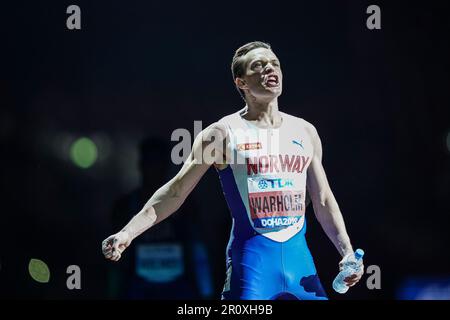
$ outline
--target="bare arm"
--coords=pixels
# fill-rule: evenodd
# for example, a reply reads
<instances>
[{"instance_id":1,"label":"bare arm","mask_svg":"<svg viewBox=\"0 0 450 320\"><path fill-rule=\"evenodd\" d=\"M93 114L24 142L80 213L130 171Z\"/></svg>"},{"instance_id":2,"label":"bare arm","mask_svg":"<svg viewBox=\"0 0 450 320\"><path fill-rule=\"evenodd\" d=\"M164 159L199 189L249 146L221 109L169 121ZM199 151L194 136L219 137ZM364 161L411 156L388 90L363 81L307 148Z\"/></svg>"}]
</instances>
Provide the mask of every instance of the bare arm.
<instances>
[{"instance_id":1,"label":"bare arm","mask_svg":"<svg viewBox=\"0 0 450 320\"><path fill-rule=\"evenodd\" d=\"M342 257L350 253L354 252L348 235L346 229L343 217L336 200L329 185L322 163L322 146L320 138L317 133L316 129L311 125L310 131L314 149L314 154L307 173L307 185L316 217L327 235L330 239Z\"/></svg>"},{"instance_id":2,"label":"bare arm","mask_svg":"<svg viewBox=\"0 0 450 320\"><path fill-rule=\"evenodd\" d=\"M223 158L224 143L226 136L226 130L221 124L215 123L202 131L196 138L193 144L192 151L177 175L155 192L141 210L129 222L120 232L105 239L102 246L105 257L112 260L117 261L120 257L124 249L128 247L132 240L154 225L164 220L177 210L182 204L204 174L213 163L220 162Z\"/></svg>"},{"instance_id":3,"label":"bare arm","mask_svg":"<svg viewBox=\"0 0 450 320\"><path fill-rule=\"evenodd\" d=\"M353 249L348 235L346 229L343 217L336 200L329 185L325 171L322 164L322 146L320 138L315 128L311 124L309 129L312 139L314 150L314 154L307 173L307 186L316 216L323 229L338 251L343 258L339 265L342 269L343 262L353 254ZM360 271L356 274L350 276L345 279L348 286L353 286L361 279L364 267L362 264Z\"/></svg>"}]
</instances>

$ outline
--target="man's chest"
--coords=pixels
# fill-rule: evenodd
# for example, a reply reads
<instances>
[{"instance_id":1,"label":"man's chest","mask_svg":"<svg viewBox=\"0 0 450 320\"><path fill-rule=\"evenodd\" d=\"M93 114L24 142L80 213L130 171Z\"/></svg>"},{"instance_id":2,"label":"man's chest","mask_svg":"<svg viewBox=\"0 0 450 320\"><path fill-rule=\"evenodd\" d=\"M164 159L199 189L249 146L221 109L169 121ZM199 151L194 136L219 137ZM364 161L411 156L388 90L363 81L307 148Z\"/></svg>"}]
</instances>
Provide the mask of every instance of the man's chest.
<instances>
[{"instance_id":1,"label":"man's chest","mask_svg":"<svg viewBox=\"0 0 450 320\"><path fill-rule=\"evenodd\" d=\"M293 128L290 130L283 128L281 129L272 129L244 130L236 131L233 136L232 151L237 164L243 164L247 166L248 175L257 174L261 174L286 173L290 172L295 173L303 173L311 161L314 152L310 137L308 132L302 128Z\"/></svg>"}]
</instances>

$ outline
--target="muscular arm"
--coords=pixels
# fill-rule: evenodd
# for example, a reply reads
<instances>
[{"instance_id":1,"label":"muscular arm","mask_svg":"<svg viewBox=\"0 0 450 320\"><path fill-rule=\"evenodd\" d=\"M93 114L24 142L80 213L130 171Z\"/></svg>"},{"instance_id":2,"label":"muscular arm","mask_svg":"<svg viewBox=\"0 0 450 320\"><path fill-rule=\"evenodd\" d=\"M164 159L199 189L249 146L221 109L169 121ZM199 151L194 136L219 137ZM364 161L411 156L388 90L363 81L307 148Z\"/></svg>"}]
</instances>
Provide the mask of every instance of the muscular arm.
<instances>
[{"instance_id":1,"label":"muscular arm","mask_svg":"<svg viewBox=\"0 0 450 320\"><path fill-rule=\"evenodd\" d=\"M214 123L199 134L194 141L191 153L178 173L171 180L161 187L155 192L144 206L129 222L120 232L107 238L103 243L102 248L106 258L117 261L120 257L122 252L130 244L132 240L151 227L167 218L179 208L204 174L213 163L220 163L224 157L224 143L226 140L226 130L224 126L218 123Z\"/></svg>"},{"instance_id":2,"label":"muscular arm","mask_svg":"<svg viewBox=\"0 0 450 320\"><path fill-rule=\"evenodd\" d=\"M156 191L140 211L122 230L130 234L133 239L153 225L162 221L172 214L179 208L207 170L212 164L222 158L221 147L226 136L226 131L222 125L215 123L202 131L196 138L193 144L192 150L184 164L176 176ZM207 152L213 149L215 153Z\"/></svg>"},{"instance_id":3,"label":"muscular arm","mask_svg":"<svg viewBox=\"0 0 450 320\"><path fill-rule=\"evenodd\" d=\"M342 257L354 252L348 235L346 229L343 217L336 200L332 192L328 182L327 177L322 164L322 147L320 138L317 133L316 129L312 125L309 129L312 137L312 141L314 149L314 154L307 173L307 186L316 217L327 235Z\"/></svg>"}]
</instances>

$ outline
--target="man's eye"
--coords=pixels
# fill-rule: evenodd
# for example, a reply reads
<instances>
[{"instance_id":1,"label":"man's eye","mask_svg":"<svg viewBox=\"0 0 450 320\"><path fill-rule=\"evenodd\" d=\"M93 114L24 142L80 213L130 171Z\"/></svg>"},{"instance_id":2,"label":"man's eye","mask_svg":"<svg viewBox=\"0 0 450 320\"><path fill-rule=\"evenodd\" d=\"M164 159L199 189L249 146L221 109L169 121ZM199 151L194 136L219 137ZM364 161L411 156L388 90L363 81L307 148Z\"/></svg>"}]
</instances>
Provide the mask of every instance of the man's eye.
<instances>
[{"instance_id":1,"label":"man's eye","mask_svg":"<svg viewBox=\"0 0 450 320\"><path fill-rule=\"evenodd\" d=\"M256 62L253 64L253 68L258 68L262 67L262 63L260 62Z\"/></svg>"}]
</instances>

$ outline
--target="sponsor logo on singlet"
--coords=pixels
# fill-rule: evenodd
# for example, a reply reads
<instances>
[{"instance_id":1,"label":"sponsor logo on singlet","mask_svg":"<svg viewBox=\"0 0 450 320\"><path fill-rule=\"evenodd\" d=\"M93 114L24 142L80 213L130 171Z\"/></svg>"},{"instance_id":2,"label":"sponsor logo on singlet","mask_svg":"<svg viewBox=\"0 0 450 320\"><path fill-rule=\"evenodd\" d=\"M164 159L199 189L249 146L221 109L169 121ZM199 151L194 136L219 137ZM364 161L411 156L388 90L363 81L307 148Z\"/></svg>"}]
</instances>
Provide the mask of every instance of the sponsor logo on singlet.
<instances>
[{"instance_id":1,"label":"sponsor logo on singlet","mask_svg":"<svg viewBox=\"0 0 450 320\"><path fill-rule=\"evenodd\" d=\"M274 179L262 179L258 181L258 188L262 190L269 189L281 189L287 187L293 186L293 180L291 179L287 179L278 178Z\"/></svg>"},{"instance_id":2,"label":"sponsor logo on singlet","mask_svg":"<svg viewBox=\"0 0 450 320\"><path fill-rule=\"evenodd\" d=\"M256 142L254 143L247 143L237 144L237 146L236 147L238 151L242 151L253 150L262 149L262 145L261 142Z\"/></svg>"},{"instance_id":3,"label":"sponsor logo on singlet","mask_svg":"<svg viewBox=\"0 0 450 320\"><path fill-rule=\"evenodd\" d=\"M303 149L304 149L303 142L303 140L298 141L294 140L292 140L292 143L298 145Z\"/></svg>"}]
</instances>

